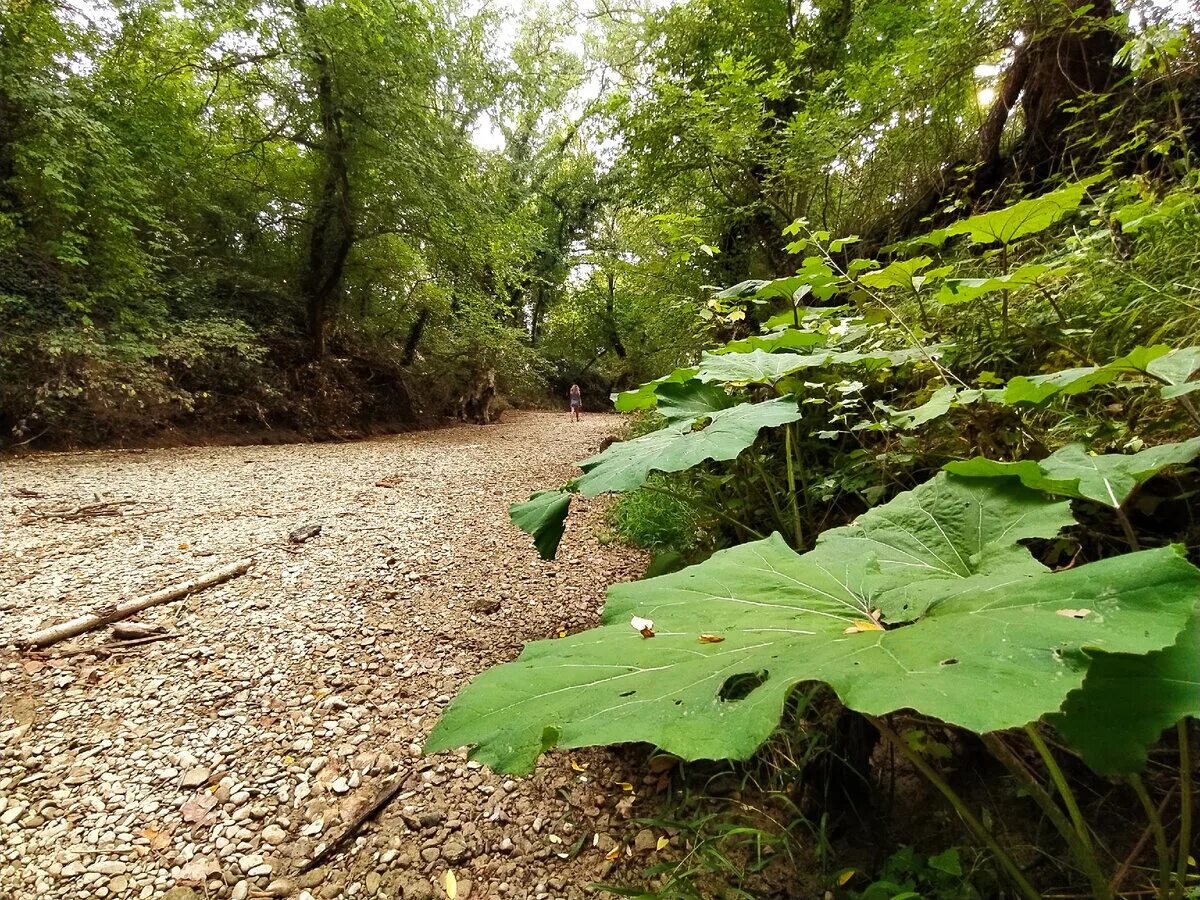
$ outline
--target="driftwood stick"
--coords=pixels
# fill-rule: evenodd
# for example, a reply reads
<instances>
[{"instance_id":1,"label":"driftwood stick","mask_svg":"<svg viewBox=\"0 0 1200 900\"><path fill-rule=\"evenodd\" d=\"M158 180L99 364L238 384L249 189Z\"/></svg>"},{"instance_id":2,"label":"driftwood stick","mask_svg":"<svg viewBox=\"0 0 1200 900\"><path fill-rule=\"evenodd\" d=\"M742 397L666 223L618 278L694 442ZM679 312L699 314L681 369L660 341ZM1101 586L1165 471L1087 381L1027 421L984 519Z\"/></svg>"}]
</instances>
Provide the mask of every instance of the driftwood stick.
<instances>
[{"instance_id":1,"label":"driftwood stick","mask_svg":"<svg viewBox=\"0 0 1200 900\"><path fill-rule=\"evenodd\" d=\"M380 793L367 809L360 814L347 826L345 830L299 870L299 874L305 874L323 865L338 853L343 846L361 830L364 825L376 816L400 794L409 772L405 771L397 774L391 784Z\"/></svg>"},{"instance_id":2,"label":"driftwood stick","mask_svg":"<svg viewBox=\"0 0 1200 900\"><path fill-rule=\"evenodd\" d=\"M164 633L135 639L106 642L93 647L71 650L55 654L50 658L65 658L80 655L92 655L100 657L108 657L114 655L123 655L132 653L137 646L161 641L178 639L182 635L175 633Z\"/></svg>"},{"instance_id":3,"label":"driftwood stick","mask_svg":"<svg viewBox=\"0 0 1200 900\"><path fill-rule=\"evenodd\" d=\"M244 559L158 592L96 609L66 622L47 627L14 643L20 650L45 647L127 618L145 609L175 600L224 582L245 573L252 563L252 559Z\"/></svg>"}]
</instances>

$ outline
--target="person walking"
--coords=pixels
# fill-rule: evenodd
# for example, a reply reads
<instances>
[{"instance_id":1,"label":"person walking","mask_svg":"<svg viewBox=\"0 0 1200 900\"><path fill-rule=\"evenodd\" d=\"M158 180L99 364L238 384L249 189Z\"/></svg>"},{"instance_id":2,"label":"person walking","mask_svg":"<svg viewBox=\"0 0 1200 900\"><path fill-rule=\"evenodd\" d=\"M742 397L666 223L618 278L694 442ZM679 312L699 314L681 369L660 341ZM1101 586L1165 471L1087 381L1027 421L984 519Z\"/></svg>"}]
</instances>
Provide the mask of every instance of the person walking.
<instances>
[{"instance_id":1,"label":"person walking","mask_svg":"<svg viewBox=\"0 0 1200 900\"><path fill-rule=\"evenodd\" d=\"M573 422L579 423L582 405L581 392L578 384L572 384L569 391L569 399L570 411Z\"/></svg>"}]
</instances>

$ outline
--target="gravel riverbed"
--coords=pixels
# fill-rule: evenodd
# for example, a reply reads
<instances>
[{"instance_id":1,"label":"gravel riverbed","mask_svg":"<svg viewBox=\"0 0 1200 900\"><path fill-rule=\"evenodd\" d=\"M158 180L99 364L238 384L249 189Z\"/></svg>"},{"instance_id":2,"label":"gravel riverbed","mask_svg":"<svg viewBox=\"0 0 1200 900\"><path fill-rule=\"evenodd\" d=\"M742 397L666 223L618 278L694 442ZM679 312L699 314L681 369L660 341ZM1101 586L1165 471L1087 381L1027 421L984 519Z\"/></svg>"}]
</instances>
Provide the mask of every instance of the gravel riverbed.
<instances>
[{"instance_id":1,"label":"gravel riverbed","mask_svg":"<svg viewBox=\"0 0 1200 900\"><path fill-rule=\"evenodd\" d=\"M636 577L645 563L639 552L603 541L602 503L577 499L558 561L544 563L507 518L507 505L564 480L621 422L610 416L587 416L578 426L556 413L510 413L500 426L454 428L351 443L41 454L2 460L0 542L0 799L0 897L9 898L429 898L446 897L449 871L458 898L580 898L596 880L635 877L659 852L660 834L631 822L652 812L666 777L647 770L637 752L550 753L527 779L499 776L453 752L425 758L419 748L444 705L473 674L516 655L524 643L595 623L607 584ZM138 615L133 621L165 626L174 637L106 656L84 651L108 639L105 629L38 652L17 653L10 643L40 627L119 599L151 592L247 556L255 561L247 575ZM399 797L330 863L304 875L299 869L397 777L404 783ZM319 536L293 545L288 532L315 522Z\"/></svg>"}]
</instances>

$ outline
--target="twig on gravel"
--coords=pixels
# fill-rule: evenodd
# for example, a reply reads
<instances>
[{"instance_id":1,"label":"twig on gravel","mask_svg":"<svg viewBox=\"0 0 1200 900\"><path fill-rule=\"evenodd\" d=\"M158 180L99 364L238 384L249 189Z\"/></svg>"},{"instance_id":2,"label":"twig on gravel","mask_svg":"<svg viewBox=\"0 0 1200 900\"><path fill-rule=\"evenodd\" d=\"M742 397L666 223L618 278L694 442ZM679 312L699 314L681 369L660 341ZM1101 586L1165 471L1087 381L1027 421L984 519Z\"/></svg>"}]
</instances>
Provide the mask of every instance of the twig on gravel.
<instances>
[{"instance_id":1,"label":"twig on gravel","mask_svg":"<svg viewBox=\"0 0 1200 900\"><path fill-rule=\"evenodd\" d=\"M343 832L300 869L298 874L302 875L323 865L339 852L342 847L361 830L364 825L376 816L394 800L401 793L408 771L396 775L391 784L381 792L368 808L354 819Z\"/></svg>"},{"instance_id":2,"label":"twig on gravel","mask_svg":"<svg viewBox=\"0 0 1200 900\"><path fill-rule=\"evenodd\" d=\"M131 499L124 500L104 501L74 507L45 510L34 509L28 514L35 519L56 519L62 521L69 521L92 517L121 515L123 507L134 505L138 501Z\"/></svg>"},{"instance_id":3,"label":"twig on gravel","mask_svg":"<svg viewBox=\"0 0 1200 900\"><path fill-rule=\"evenodd\" d=\"M175 600L242 575L251 567L252 559L244 559L177 585L152 594L99 608L63 623L47 627L27 637L14 642L19 649L47 647L63 640L89 632L99 627L123 620L145 609Z\"/></svg>"},{"instance_id":4,"label":"twig on gravel","mask_svg":"<svg viewBox=\"0 0 1200 900\"><path fill-rule=\"evenodd\" d=\"M133 516L145 516L168 511L169 507L162 506L137 510L130 509L141 501L131 500L105 501L78 506L45 509L33 508L25 512L18 523L24 525L46 521L77 522L106 517L116 517L127 518Z\"/></svg>"},{"instance_id":5,"label":"twig on gravel","mask_svg":"<svg viewBox=\"0 0 1200 900\"><path fill-rule=\"evenodd\" d=\"M55 654L51 658L62 658L87 654L106 657L114 655L122 655L138 646L155 642L178 639L181 635L177 633L170 633L147 636L135 639L106 642L90 648L78 649Z\"/></svg>"}]
</instances>

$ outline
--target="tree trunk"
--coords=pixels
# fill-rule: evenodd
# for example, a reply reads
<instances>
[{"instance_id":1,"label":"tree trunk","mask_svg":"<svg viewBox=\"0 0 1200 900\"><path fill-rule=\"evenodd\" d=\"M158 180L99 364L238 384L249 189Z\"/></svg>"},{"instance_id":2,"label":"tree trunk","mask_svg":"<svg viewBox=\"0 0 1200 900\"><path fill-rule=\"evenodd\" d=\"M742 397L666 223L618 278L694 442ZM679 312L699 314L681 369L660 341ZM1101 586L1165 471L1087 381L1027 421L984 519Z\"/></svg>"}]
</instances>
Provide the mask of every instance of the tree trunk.
<instances>
[{"instance_id":1,"label":"tree trunk","mask_svg":"<svg viewBox=\"0 0 1200 900\"><path fill-rule=\"evenodd\" d=\"M606 316L605 322L608 332L610 345L620 360L626 358L626 350L621 341L617 327L615 316L615 273L611 272L606 273L607 285L606 308L605 306Z\"/></svg>"},{"instance_id":2,"label":"tree trunk","mask_svg":"<svg viewBox=\"0 0 1200 900\"><path fill-rule=\"evenodd\" d=\"M405 367L411 366L415 359L417 350L430 314L428 307L422 307L416 319L410 328L402 353L400 364Z\"/></svg>"},{"instance_id":3,"label":"tree trunk","mask_svg":"<svg viewBox=\"0 0 1200 900\"><path fill-rule=\"evenodd\" d=\"M313 37L307 21L308 12L305 0L294 0L300 30L306 41L314 76L319 122L318 149L322 171L313 206L306 265L299 282L306 310L311 357L318 360L326 356L328 327L339 296L346 261L355 239L349 172L349 145L335 87L333 67L328 56Z\"/></svg>"},{"instance_id":4,"label":"tree trunk","mask_svg":"<svg viewBox=\"0 0 1200 900\"><path fill-rule=\"evenodd\" d=\"M1120 46L1120 37L1106 24L1115 14L1112 0L1070 0L1060 19L1050 24L1033 22L1021 30L1031 37L1017 49L1014 59L1002 79L993 105L979 132L979 169L973 194L977 198L997 186L1010 170L1029 183L1040 184L1064 168L1072 140L1070 126L1078 114L1067 109L1089 95L1099 95L1112 88L1118 77L1113 60ZM1001 140L1007 121L1019 101L1023 117L1023 130L1010 161L1001 157Z\"/></svg>"}]
</instances>

